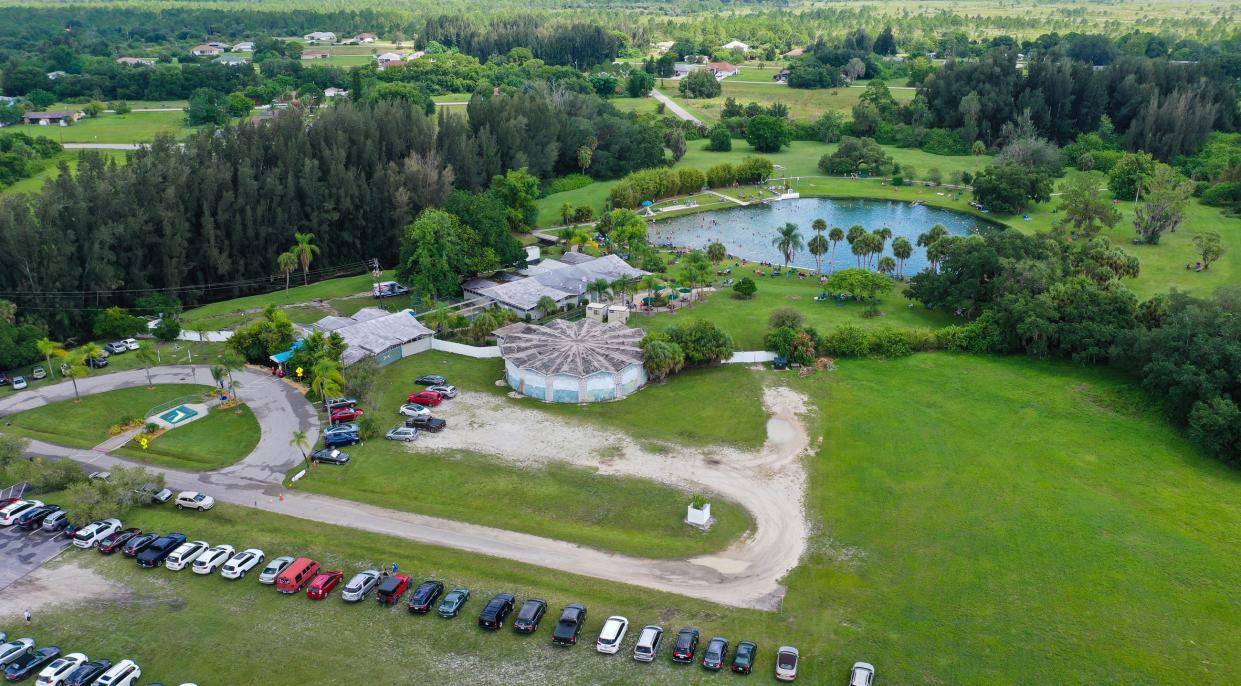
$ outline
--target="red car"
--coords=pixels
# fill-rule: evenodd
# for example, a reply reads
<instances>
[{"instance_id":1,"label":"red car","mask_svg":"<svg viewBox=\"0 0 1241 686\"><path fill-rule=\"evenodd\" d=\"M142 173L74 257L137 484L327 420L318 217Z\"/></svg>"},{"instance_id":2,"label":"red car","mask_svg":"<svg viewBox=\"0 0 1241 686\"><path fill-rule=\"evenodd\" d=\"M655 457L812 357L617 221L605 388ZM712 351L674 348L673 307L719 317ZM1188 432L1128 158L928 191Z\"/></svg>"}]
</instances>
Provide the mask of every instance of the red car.
<instances>
[{"instance_id":1,"label":"red car","mask_svg":"<svg viewBox=\"0 0 1241 686\"><path fill-rule=\"evenodd\" d=\"M330 419L332 423L353 421L363 414L363 410L353 407L341 407L331 410Z\"/></svg>"},{"instance_id":2,"label":"red car","mask_svg":"<svg viewBox=\"0 0 1241 686\"><path fill-rule=\"evenodd\" d=\"M343 571L339 570L331 570L317 575L310 584L307 591L307 596L312 599L319 600L325 599L330 593L343 579Z\"/></svg>"},{"instance_id":3,"label":"red car","mask_svg":"<svg viewBox=\"0 0 1241 686\"><path fill-rule=\"evenodd\" d=\"M410 584L410 577L403 574L391 574L383 577L376 589L376 599L379 604L384 605L393 605L399 601L401 597L408 588Z\"/></svg>"},{"instance_id":4,"label":"red car","mask_svg":"<svg viewBox=\"0 0 1241 686\"><path fill-rule=\"evenodd\" d=\"M126 528L128 529L119 530L107 536L99 542L98 547L99 552L103 554L112 554L120 551L124 544L134 537L141 534L141 530L137 528Z\"/></svg>"},{"instance_id":5,"label":"red car","mask_svg":"<svg viewBox=\"0 0 1241 686\"><path fill-rule=\"evenodd\" d=\"M415 403L426 406L438 406L444 399L442 394L436 391L425 390L408 395L408 402Z\"/></svg>"}]
</instances>

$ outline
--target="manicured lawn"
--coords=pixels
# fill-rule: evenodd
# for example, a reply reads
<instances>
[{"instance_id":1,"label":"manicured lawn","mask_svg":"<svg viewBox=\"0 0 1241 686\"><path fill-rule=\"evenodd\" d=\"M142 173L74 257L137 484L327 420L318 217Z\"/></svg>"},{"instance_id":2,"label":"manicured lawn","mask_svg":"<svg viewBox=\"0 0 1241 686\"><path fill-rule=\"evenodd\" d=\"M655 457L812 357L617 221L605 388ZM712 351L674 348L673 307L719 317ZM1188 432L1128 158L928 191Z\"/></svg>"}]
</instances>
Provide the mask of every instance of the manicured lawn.
<instances>
[{"instance_id":1,"label":"manicured lawn","mask_svg":"<svg viewBox=\"0 0 1241 686\"><path fill-rule=\"evenodd\" d=\"M179 364L211 364L218 360L227 349L224 343L204 343L179 340L171 343L160 343L153 340L143 341L154 346L160 357L158 364L166 365ZM57 383L63 380L59 368L59 362L53 358L53 368L43 380L36 380L31 377L31 370L36 366L47 367L46 363L41 360L29 366L5 371L10 378L17 375L25 376L30 388L35 389L42 385ZM127 353L109 355L109 365L102 369L93 369L90 374L99 375L133 369L140 369L144 367L135 354ZM23 391L13 391L10 385L0 386L0 395ZM95 341L101 346L107 341Z\"/></svg>"},{"instance_id":2,"label":"manicured lawn","mask_svg":"<svg viewBox=\"0 0 1241 686\"><path fill-rule=\"evenodd\" d=\"M437 103L444 103L467 102L471 99L472 95L471 93L450 93L440 95L432 96L432 100Z\"/></svg>"},{"instance_id":3,"label":"manicured lawn","mask_svg":"<svg viewBox=\"0 0 1241 686\"><path fill-rule=\"evenodd\" d=\"M52 139L64 143L133 143L148 142L161 132L173 132L179 139L188 136L194 129L185 126L185 112L133 112L123 115L106 112L95 118L84 118L74 125L66 127L42 127L55 130L46 134Z\"/></svg>"},{"instance_id":4,"label":"manicured lawn","mask_svg":"<svg viewBox=\"0 0 1241 686\"><path fill-rule=\"evenodd\" d=\"M5 432L74 447L91 448L109 439L109 428L125 420L143 419L152 407L186 396L199 396L211 388L207 386L188 384L165 384L152 387L126 388L83 397L80 401L69 400L53 403L7 417L0 421L0 428Z\"/></svg>"},{"instance_id":5,"label":"manicured lawn","mask_svg":"<svg viewBox=\"0 0 1241 686\"><path fill-rule=\"evenodd\" d=\"M293 286L287 291L282 289L271 292L216 302L187 311L182 317L183 324L199 321L224 322L224 327L242 320L229 318L260 311L269 304L292 306L320 299L338 298L371 291L373 280L369 273L354 276L323 280L306 286ZM385 280L392 278L391 272L385 272L380 279Z\"/></svg>"},{"instance_id":6,"label":"manicured lawn","mask_svg":"<svg viewBox=\"0 0 1241 686\"><path fill-rule=\"evenodd\" d=\"M871 318L862 317L865 305L855 302L815 301L814 297L822 291L815 279L757 277L752 267L733 266L732 279L748 276L755 279L759 290L751 300L735 299L729 286L719 292L704 294L705 300L671 314L663 311L648 315L638 314L631 317L630 324L655 331L697 318L714 322L732 337L738 350L763 350L770 312L780 308L792 308L804 314L807 324L824 333L844 324L870 329L882 327L930 329L953 323L953 319L946 313L930 310L896 292L885 297L879 307L882 316Z\"/></svg>"},{"instance_id":7,"label":"manicured lawn","mask_svg":"<svg viewBox=\"0 0 1241 686\"><path fill-rule=\"evenodd\" d=\"M745 69L740 76L728 78L721 82L722 91L719 97L707 99L691 99L680 96L677 82L667 80L661 91L692 112L710 123L718 120L725 102L730 96L743 105L754 101L766 107L777 102L782 103L789 108L789 118L804 121L814 120L826 110L834 110L849 114L863 92L867 82L860 82L855 86L832 89L796 89L771 80L776 70ZM909 89L893 88L889 91L898 102L907 102L913 99L915 91Z\"/></svg>"},{"instance_id":8,"label":"manicured lawn","mask_svg":"<svg viewBox=\"0 0 1241 686\"><path fill-rule=\"evenodd\" d=\"M657 110L659 102L653 98L649 97L632 98L628 97L615 97L608 101L619 110L625 112L636 112L640 114L654 114Z\"/></svg>"},{"instance_id":9,"label":"manicured lawn","mask_svg":"<svg viewBox=\"0 0 1241 686\"><path fill-rule=\"evenodd\" d=\"M261 433L259 425L250 408L243 404L235 408L213 409L208 416L170 430L151 441L145 450L133 442L115 453L146 462L186 470L208 470L221 468L236 463L250 453L258 443Z\"/></svg>"}]
</instances>

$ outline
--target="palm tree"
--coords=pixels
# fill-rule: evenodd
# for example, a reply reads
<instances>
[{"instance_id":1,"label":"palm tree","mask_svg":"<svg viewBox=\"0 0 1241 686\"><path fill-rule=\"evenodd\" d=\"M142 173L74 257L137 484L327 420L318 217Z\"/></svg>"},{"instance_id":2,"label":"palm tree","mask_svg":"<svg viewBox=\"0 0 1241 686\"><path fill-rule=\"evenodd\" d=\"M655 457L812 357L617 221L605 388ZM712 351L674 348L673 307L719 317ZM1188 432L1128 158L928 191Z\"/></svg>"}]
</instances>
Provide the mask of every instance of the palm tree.
<instances>
[{"instance_id":1,"label":"palm tree","mask_svg":"<svg viewBox=\"0 0 1241 686\"><path fill-rule=\"evenodd\" d=\"M554 299L545 295L538 300L536 306L543 314L543 318L549 317L552 313L557 311L559 307Z\"/></svg>"},{"instance_id":2,"label":"palm tree","mask_svg":"<svg viewBox=\"0 0 1241 686\"><path fill-rule=\"evenodd\" d=\"M886 245L886 242L892 238L893 233L891 228L884 226L873 233L881 239L880 248L881 252Z\"/></svg>"},{"instance_id":3,"label":"palm tree","mask_svg":"<svg viewBox=\"0 0 1241 686\"><path fill-rule=\"evenodd\" d=\"M867 233L865 227L860 224L854 224L847 232L845 238L850 245L854 244L858 237L859 237Z\"/></svg>"},{"instance_id":4,"label":"palm tree","mask_svg":"<svg viewBox=\"0 0 1241 686\"><path fill-rule=\"evenodd\" d=\"M298 265L298 256L291 250L280 254L277 259L277 264L280 271L285 275L286 281L286 294L289 290L291 273L295 270Z\"/></svg>"},{"instance_id":5,"label":"palm tree","mask_svg":"<svg viewBox=\"0 0 1241 686\"><path fill-rule=\"evenodd\" d=\"M575 210L573 206L567 202L562 204L559 210L564 225L568 225L572 222Z\"/></svg>"},{"instance_id":6,"label":"palm tree","mask_svg":"<svg viewBox=\"0 0 1241 686\"><path fill-rule=\"evenodd\" d=\"M718 265L724 260L727 254L726 246L718 241L714 241L707 246L707 256L713 264Z\"/></svg>"},{"instance_id":7,"label":"palm tree","mask_svg":"<svg viewBox=\"0 0 1241 686\"><path fill-rule=\"evenodd\" d=\"M942 224L938 223L932 226L930 230L919 235L916 244L919 247L929 247L939 240L949 235L947 228Z\"/></svg>"},{"instance_id":8,"label":"palm tree","mask_svg":"<svg viewBox=\"0 0 1241 686\"><path fill-rule=\"evenodd\" d=\"M904 277L904 270L905 262L911 257L913 246L908 239L901 237L896 237L892 242L892 247L893 253L898 262L898 275Z\"/></svg>"},{"instance_id":9,"label":"palm tree","mask_svg":"<svg viewBox=\"0 0 1241 686\"><path fill-rule=\"evenodd\" d=\"M55 374L52 362L53 355L58 358L66 356L66 352L63 345L45 337L36 342L36 346L39 352L44 355L47 365L47 370L49 375Z\"/></svg>"},{"instance_id":10,"label":"palm tree","mask_svg":"<svg viewBox=\"0 0 1241 686\"><path fill-rule=\"evenodd\" d=\"M797 252L803 249L805 246L797 225L792 223L787 223L778 230L778 235L773 239L772 244L783 254L785 268L787 268L794 258Z\"/></svg>"},{"instance_id":11,"label":"palm tree","mask_svg":"<svg viewBox=\"0 0 1241 686\"><path fill-rule=\"evenodd\" d=\"M229 381L230 390L234 390L232 394L236 399L240 401L239 396L235 393L235 388L241 384L233 379L233 371L243 369L246 364L246 360L242 355L235 351L230 349L221 356L221 364L225 368Z\"/></svg>"},{"instance_id":12,"label":"palm tree","mask_svg":"<svg viewBox=\"0 0 1241 686\"><path fill-rule=\"evenodd\" d=\"M341 371L340 363L331 359L320 359L311 369L313 380L311 384L312 391L318 394L325 404L326 410L328 398L339 397L345 384L345 380Z\"/></svg>"},{"instance_id":13,"label":"palm tree","mask_svg":"<svg viewBox=\"0 0 1241 686\"><path fill-rule=\"evenodd\" d=\"M632 293L636 287L637 280L633 277L622 275L612 282L611 287L613 294L619 294L624 304L628 305L628 295Z\"/></svg>"},{"instance_id":14,"label":"palm tree","mask_svg":"<svg viewBox=\"0 0 1241 686\"><path fill-rule=\"evenodd\" d=\"M890 256L883 256L878 262L878 271L886 275L892 275L896 268L896 260Z\"/></svg>"},{"instance_id":15,"label":"palm tree","mask_svg":"<svg viewBox=\"0 0 1241 686\"><path fill-rule=\"evenodd\" d=\"M588 291L597 293L599 302L602 302L605 293L609 291L611 285L605 278L598 278L590 283L588 286Z\"/></svg>"},{"instance_id":16,"label":"palm tree","mask_svg":"<svg viewBox=\"0 0 1241 686\"><path fill-rule=\"evenodd\" d=\"M820 218L816 218L812 223L812 229L817 232L823 232L827 230L828 225L825 219Z\"/></svg>"},{"instance_id":17,"label":"palm tree","mask_svg":"<svg viewBox=\"0 0 1241 686\"><path fill-rule=\"evenodd\" d=\"M91 369L86 360L99 356L103 351L97 344L90 342L80 347L68 358L62 372L72 380L75 393L75 399L80 402L80 395L76 378L88 376Z\"/></svg>"},{"instance_id":18,"label":"palm tree","mask_svg":"<svg viewBox=\"0 0 1241 686\"><path fill-rule=\"evenodd\" d=\"M292 439L290 445L298 448L301 452L308 469L310 467L307 452L311 446L307 434L299 430L292 433Z\"/></svg>"},{"instance_id":19,"label":"palm tree","mask_svg":"<svg viewBox=\"0 0 1241 686\"><path fill-rule=\"evenodd\" d=\"M311 233L294 232L296 243L290 250L300 263L303 271L304 281L304 285L308 285L308 275L309 267L315 256L321 252L320 247L313 243L315 234Z\"/></svg>"},{"instance_id":20,"label":"palm tree","mask_svg":"<svg viewBox=\"0 0 1241 686\"><path fill-rule=\"evenodd\" d=\"M826 222L820 219L816 219L813 225L816 232L809 242L807 248L810 253L815 257L816 263L816 275L822 274L822 268L823 256L829 251L829 242L823 232L827 227Z\"/></svg>"},{"instance_id":21,"label":"palm tree","mask_svg":"<svg viewBox=\"0 0 1241 686\"><path fill-rule=\"evenodd\" d=\"M571 252L579 252L581 247L591 242L593 239L592 235L586 230L581 228L568 228L560 230L559 237L569 246Z\"/></svg>"},{"instance_id":22,"label":"palm tree","mask_svg":"<svg viewBox=\"0 0 1241 686\"><path fill-rule=\"evenodd\" d=\"M845 231L840 227L833 227L828 234L829 239L832 245L831 260L834 270L834 257L838 243L845 239Z\"/></svg>"},{"instance_id":23,"label":"palm tree","mask_svg":"<svg viewBox=\"0 0 1241 686\"><path fill-rule=\"evenodd\" d=\"M210 368L210 373L215 383L217 389L223 388L224 380L227 376L227 369L221 365L212 365Z\"/></svg>"},{"instance_id":24,"label":"palm tree","mask_svg":"<svg viewBox=\"0 0 1241 686\"><path fill-rule=\"evenodd\" d=\"M144 342L140 344L139 348L135 354L136 359L144 365L148 379L148 386L154 386L151 374L151 368L160 362L158 352L153 345Z\"/></svg>"},{"instance_id":25,"label":"palm tree","mask_svg":"<svg viewBox=\"0 0 1241 686\"><path fill-rule=\"evenodd\" d=\"M858 268L862 268L862 260L863 256L867 255L868 248L865 240L855 239L850 246L852 254L855 256L856 264Z\"/></svg>"}]
</instances>

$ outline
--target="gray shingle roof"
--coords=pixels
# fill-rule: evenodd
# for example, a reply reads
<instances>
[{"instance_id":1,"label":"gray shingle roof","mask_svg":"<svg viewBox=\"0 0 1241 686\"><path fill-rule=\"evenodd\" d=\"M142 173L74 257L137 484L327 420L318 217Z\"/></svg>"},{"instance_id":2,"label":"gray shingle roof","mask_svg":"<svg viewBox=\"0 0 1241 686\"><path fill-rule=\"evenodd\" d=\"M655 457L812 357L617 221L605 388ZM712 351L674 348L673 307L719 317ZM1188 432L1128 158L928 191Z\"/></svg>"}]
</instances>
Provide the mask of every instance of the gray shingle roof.
<instances>
[{"instance_id":1,"label":"gray shingle roof","mask_svg":"<svg viewBox=\"0 0 1241 686\"><path fill-rule=\"evenodd\" d=\"M634 364L642 364L642 352L638 344L646 333L640 328L630 328L618 323L603 323L593 320L582 320L575 322L556 320L547 325L519 324L509 325L495 331L500 340L501 356L515 366L549 375L560 374L583 377L600 372L618 372Z\"/></svg>"},{"instance_id":2,"label":"gray shingle roof","mask_svg":"<svg viewBox=\"0 0 1241 686\"><path fill-rule=\"evenodd\" d=\"M315 323L315 329L338 332L346 342L347 348L342 358L343 364L348 365L366 357L377 354L390 348L433 334L431 330L416 320L413 310L406 309L392 314L377 308L363 308L353 318L327 317Z\"/></svg>"}]
</instances>

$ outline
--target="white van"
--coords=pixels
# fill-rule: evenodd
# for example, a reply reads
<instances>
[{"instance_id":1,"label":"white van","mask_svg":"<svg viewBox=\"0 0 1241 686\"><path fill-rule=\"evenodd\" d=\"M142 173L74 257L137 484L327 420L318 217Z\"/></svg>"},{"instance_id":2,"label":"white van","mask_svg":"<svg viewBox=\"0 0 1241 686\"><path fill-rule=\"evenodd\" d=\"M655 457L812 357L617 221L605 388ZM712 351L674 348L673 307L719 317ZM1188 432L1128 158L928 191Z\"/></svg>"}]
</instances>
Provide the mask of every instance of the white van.
<instances>
[{"instance_id":1,"label":"white van","mask_svg":"<svg viewBox=\"0 0 1241 686\"><path fill-rule=\"evenodd\" d=\"M184 543L171 553L166 559L164 564L167 569L174 571L178 571L187 567L210 547L208 543L204 541L198 540Z\"/></svg>"},{"instance_id":2,"label":"white van","mask_svg":"<svg viewBox=\"0 0 1241 686\"><path fill-rule=\"evenodd\" d=\"M141 675L141 669L133 660L123 659L108 670L94 682L95 686L134 686Z\"/></svg>"},{"instance_id":3,"label":"white van","mask_svg":"<svg viewBox=\"0 0 1241 686\"><path fill-rule=\"evenodd\" d=\"M114 519L98 520L83 527L76 532L73 537L73 544L77 547L84 549L89 549L95 546L104 538L121 529L122 521Z\"/></svg>"},{"instance_id":4,"label":"white van","mask_svg":"<svg viewBox=\"0 0 1241 686\"><path fill-rule=\"evenodd\" d=\"M33 508L44 506L43 502L36 500L18 500L0 509L0 526L10 526L14 524L21 515Z\"/></svg>"}]
</instances>

